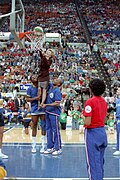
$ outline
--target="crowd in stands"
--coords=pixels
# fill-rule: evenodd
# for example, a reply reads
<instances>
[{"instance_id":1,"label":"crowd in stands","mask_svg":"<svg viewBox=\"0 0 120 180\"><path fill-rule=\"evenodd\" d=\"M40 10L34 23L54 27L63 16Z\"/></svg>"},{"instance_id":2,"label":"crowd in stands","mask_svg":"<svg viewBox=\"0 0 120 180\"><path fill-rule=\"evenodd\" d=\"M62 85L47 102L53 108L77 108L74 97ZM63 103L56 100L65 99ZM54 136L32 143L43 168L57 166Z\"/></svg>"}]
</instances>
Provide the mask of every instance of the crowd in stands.
<instances>
[{"instance_id":1,"label":"crowd in stands","mask_svg":"<svg viewBox=\"0 0 120 180\"><path fill-rule=\"evenodd\" d=\"M55 50L55 58L50 69L50 79L52 80L56 75L64 79L63 90L63 94L68 94L67 98L69 99L69 103L65 103L67 102L66 96L63 100L64 107L68 106L67 107L66 110L73 110L74 106L74 102L78 101L80 103L81 107L82 108L85 101L89 96L89 92L88 83L90 79L95 77L99 77L98 73L95 67L94 61L93 61L89 47L84 45L84 49L83 47L72 47L62 48L62 47ZM1 64L0 62L1 70L1 96L4 97L5 101L5 106L9 106L11 111L14 112L18 112L19 109L22 104L18 103L21 102L25 105L25 99L23 96L19 96L21 97L16 96L16 91L18 91L20 83L21 84L29 84L30 82L30 76L32 75L33 69L35 69L39 60L37 53L38 52L33 52L26 48L26 50L17 50L17 49L9 53L5 52L1 56ZM112 99L108 98L106 101L111 105L112 103L114 107L115 99L115 98L112 94ZM113 63L113 68L115 74L117 72ZM10 116L8 122L10 122L11 118ZM108 93L105 95L109 97ZM111 69L112 71L112 66Z\"/></svg>"}]
</instances>

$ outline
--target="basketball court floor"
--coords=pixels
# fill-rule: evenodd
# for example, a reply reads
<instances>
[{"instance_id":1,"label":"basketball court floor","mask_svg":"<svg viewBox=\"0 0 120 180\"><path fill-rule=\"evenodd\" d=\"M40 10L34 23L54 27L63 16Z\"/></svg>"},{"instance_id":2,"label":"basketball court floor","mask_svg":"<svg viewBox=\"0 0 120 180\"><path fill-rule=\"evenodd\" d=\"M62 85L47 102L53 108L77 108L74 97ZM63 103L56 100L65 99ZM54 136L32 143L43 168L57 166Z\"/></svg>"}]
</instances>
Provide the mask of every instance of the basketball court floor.
<instances>
[{"instance_id":1,"label":"basketball court floor","mask_svg":"<svg viewBox=\"0 0 120 180\"><path fill-rule=\"evenodd\" d=\"M7 177L15 177L16 179L33 180L88 180L88 175L86 167L85 149L84 144L84 135L80 134L78 130L70 130L69 128L65 130L61 130L62 144L62 154L58 156L40 154L41 140L41 130L38 130L37 139L37 151L35 154L31 153L31 129L29 129L29 135L25 135L24 131L22 126L13 125L13 126L5 128L3 143L3 152L9 156L9 158L3 160L6 166L7 172ZM110 180L120 180L120 156L116 157L113 156L113 152L115 151L116 144L116 134L109 135L107 131L108 137L108 142L109 144L106 150L105 155L105 163L104 170L105 178L103 179Z\"/></svg>"}]
</instances>

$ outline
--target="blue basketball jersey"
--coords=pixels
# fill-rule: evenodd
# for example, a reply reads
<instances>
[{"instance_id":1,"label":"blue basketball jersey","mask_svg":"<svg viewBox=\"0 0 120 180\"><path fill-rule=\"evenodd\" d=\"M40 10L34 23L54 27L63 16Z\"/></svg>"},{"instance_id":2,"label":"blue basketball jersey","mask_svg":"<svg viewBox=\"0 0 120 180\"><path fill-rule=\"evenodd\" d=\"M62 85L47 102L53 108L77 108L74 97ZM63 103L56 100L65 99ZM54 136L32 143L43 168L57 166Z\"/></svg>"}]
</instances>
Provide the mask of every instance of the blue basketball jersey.
<instances>
[{"instance_id":1,"label":"blue basketball jersey","mask_svg":"<svg viewBox=\"0 0 120 180\"><path fill-rule=\"evenodd\" d=\"M27 96L29 96L31 98L37 97L38 95L38 88L31 85L28 89L27 92ZM31 102L31 113L34 113L38 108L38 100L35 100Z\"/></svg>"},{"instance_id":2,"label":"blue basketball jersey","mask_svg":"<svg viewBox=\"0 0 120 180\"><path fill-rule=\"evenodd\" d=\"M62 94L59 88L59 87L52 88L54 87L52 86L51 86L48 92L47 99L46 100L46 104L50 104L54 102L60 102L62 98ZM61 111L61 107L59 106L47 106L46 108L46 112L54 115L60 115Z\"/></svg>"}]
</instances>

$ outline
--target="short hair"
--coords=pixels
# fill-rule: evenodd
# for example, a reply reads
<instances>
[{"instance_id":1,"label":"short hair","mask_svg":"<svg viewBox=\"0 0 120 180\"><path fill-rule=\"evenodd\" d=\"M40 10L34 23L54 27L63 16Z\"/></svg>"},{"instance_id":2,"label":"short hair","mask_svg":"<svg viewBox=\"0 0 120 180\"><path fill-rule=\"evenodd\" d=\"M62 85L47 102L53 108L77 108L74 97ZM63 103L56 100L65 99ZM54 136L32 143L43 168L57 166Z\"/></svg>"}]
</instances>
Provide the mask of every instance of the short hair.
<instances>
[{"instance_id":1,"label":"short hair","mask_svg":"<svg viewBox=\"0 0 120 180\"><path fill-rule=\"evenodd\" d=\"M35 76L37 77L37 82L38 80L38 75L36 74L32 74L30 77L31 82L33 82L32 77Z\"/></svg>"},{"instance_id":2,"label":"short hair","mask_svg":"<svg viewBox=\"0 0 120 180\"><path fill-rule=\"evenodd\" d=\"M92 80L91 80L89 84L89 87L94 95L97 96L101 96L104 92L106 88L106 86L103 80L99 79L100 78L96 78Z\"/></svg>"},{"instance_id":3,"label":"short hair","mask_svg":"<svg viewBox=\"0 0 120 180\"><path fill-rule=\"evenodd\" d=\"M63 83L63 80L60 78L58 78L60 84L59 87L61 87Z\"/></svg>"}]
</instances>

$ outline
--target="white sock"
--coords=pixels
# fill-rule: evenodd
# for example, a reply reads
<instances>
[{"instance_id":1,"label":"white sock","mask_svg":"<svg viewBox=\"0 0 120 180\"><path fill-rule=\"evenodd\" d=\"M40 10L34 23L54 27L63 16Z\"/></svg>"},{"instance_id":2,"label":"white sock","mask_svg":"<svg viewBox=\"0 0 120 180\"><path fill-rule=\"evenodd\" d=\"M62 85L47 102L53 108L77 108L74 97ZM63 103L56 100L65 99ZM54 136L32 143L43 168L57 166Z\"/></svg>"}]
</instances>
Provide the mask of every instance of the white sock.
<instances>
[{"instance_id":1,"label":"white sock","mask_svg":"<svg viewBox=\"0 0 120 180\"><path fill-rule=\"evenodd\" d=\"M2 149L0 147L0 155L2 153Z\"/></svg>"},{"instance_id":2,"label":"white sock","mask_svg":"<svg viewBox=\"0 0 120 180\"><path fill-rule=\"evenodd\" d=\"M44 136L42 135L41 139L42 143L42 147L45 147L45 144L46 136Z\"/></svg>"},{"instance_id":3,"label":"white sock","mask_svg":"<svg viewBox=\"0 0 120 180\"><path fill-rule=\"evenodd\" d=\"M36 137L32 137L32 147L35 148L36 144Z\"/></svg>"}]
</instances>

